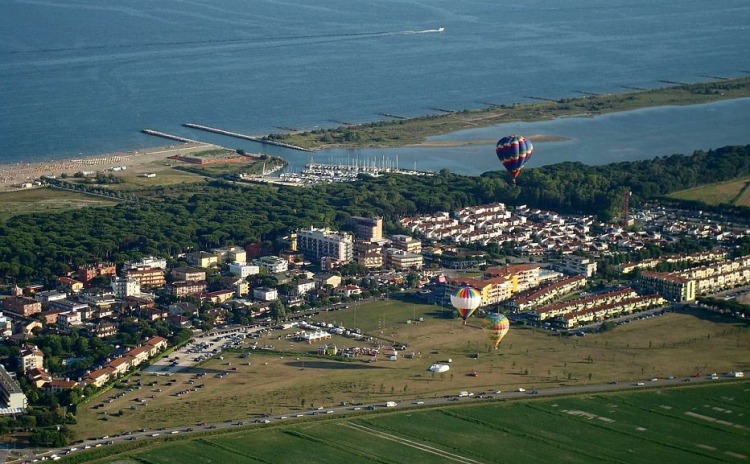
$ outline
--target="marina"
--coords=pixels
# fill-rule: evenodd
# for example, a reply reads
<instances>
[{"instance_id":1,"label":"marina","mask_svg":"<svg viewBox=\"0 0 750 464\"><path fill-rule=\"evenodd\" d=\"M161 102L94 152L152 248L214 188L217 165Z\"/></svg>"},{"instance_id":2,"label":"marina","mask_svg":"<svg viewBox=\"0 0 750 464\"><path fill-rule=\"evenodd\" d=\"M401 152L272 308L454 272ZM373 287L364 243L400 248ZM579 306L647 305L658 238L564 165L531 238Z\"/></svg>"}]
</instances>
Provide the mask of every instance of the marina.
<instances>
[{"instance_id":1,"label":"marina","mask_svg":"<svg viewBox=\"0 0 750 464\"><path fill-rule=\"evenodd\" d=\"M324 164L311 161L307 163L302 171L281 173L278 177L244 178L245 180L284 185L301 186L310 186L325 183L350 182L357 181L360 175L365 175L375 177L391 173L395 174L425 176L434 175L430 172L400 169L388 159L384 159L380 162L370 161L363 162L359 160L347 163Z\"/></svg>"}]
</instances>

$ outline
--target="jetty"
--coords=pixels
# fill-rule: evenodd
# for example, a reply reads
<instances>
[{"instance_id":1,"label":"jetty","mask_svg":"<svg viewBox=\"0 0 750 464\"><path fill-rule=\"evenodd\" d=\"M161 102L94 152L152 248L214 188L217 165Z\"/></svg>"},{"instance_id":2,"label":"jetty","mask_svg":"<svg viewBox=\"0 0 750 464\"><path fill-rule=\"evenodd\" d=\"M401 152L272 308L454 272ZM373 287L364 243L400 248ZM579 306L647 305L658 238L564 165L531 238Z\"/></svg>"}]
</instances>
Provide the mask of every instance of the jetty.
<instances>
[{"instance_id":1,"label":"jetty","mask_svg":"<svg viewBox=\"0 0 750 464\"><path fill-rule=\"evenodd\" d=\"M179 136L158 131L151 129L144 129L140 131L148 135L160 137L181 142L188 143L204 144L205 143L195 140Z\"/></svg>"},{"instance_id":2,"label":"jetty","mask_svg":"<svg viewBox=\"0 0 750 464\"><path fill-rule=\"evenodd\" d=\"M619 87L630 90L642 91L646 91L650 89L648 89L639 87L630 86L620 85Z\"/></svg>"},{"instance_id":3,"label":"jetty","mask_svg":"<svg viewBox=\"0 0 750 464\"><path fill-rule=\"evenodd\" d=\"M438 107L432 107L428 108L428 109L439 112L448 113L448 114L457 112L454 110L446 109Z\"/></svg>"},{"instance_id":4,"label":"jetty","mask_svg":"<svg viewBox=\"0 0 750 464\"><path fill-rule=\"evenodd\" d=\"M407 117L401 116L390 113L376 113L379 115L387 117L396 119L405 120L410 119Z\"/></svg>"},{"instance_id":5,"label":"jetty","mask_svg":"<svg viewBox=\"0 0 750 464\"><path fill-rule=\"evenodd\" d=\"M532 96L524 95L522 97L530 99L545 101L554 102L554 103L558 103L558 100L548 98Z\"/></svg>"},{"instance_id":6,"label":"jetty","mask_svg":"<svg viewBox=\"0 0 750 464\"><path fill-rule=\"evenodd\" d=\"M669 80L659 80L659 82L660 82L673 85L680 85L685 86L690 85L690 84L682 82Z\"/></svg>"},{"instance_id":7,"label":"jetty","mask_svg":"<svg viewBox=\"0 0 750 464\"><path fill-rule=\"evenodd\" d=\"M588 92L579 90L574 90L575 93L578 93L587 96L600 96L600 94L592 92Z\"/></svg>"},{"instance_id":8,"label":"jetty","mask_svg":"<svg viewBox=\"0 0 750 464\"><path fill-rule=\"evenodd\" d=\"M277 146L284 148L308 152L313 152L313 150L298 146L281 142L263 137L253 136L239 133L194 123L184 123L183 126L194 129L201 130L227 136L248 140L259 143Z\"/></svg>"}]
</instances>

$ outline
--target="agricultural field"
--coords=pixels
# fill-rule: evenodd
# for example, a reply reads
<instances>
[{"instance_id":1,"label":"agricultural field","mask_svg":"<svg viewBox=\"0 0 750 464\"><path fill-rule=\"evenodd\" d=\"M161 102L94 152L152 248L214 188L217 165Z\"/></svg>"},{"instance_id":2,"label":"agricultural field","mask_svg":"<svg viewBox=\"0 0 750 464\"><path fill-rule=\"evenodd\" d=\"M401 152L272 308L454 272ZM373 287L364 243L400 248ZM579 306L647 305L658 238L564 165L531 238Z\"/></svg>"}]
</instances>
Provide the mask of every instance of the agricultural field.
<instances>
[{"instance_id":1,"label":"agricultural field","mask_svg":"<svg viewBox=\"0 0 750 464\"><path fill-rule=\"evenodd\" d=\"M113 206L117 202L103 198L91 196L75 192L45 188L34 188L12 192L0 193L0 221L15 215L33 213L54 213L72 209L88 207Z\"/></svg>"},{"instance_id":2,"label":"agricultural field","mask_svg":"<svg viewBox=\"0 0 750 464\"><path fill-rule=\"evenodd\" d=\"M244 349L217 356L171 377L140 373L130 378L130 383L103 393L78 408L74 434L81 439L139 429L195 425L256 418L264 414L295 414L313 409L347 404L440 397L463 390L476 391L513 390L520 387L534 389L601 384L616 380L622 382L736 370L749 370L750 332L746 325L702 313L672 313L623 325L611 331L573 338L529 327L513 326L498 350L492 349L476 318L470 318L467 326L446 317L433 306L385 300L325 313L319 317L355 326L378 338L362 342L334 334L330 340L312 344L296 341L291 335L300 328L273 331L256 340L246 340ZM395 361L361 355L349 359L317 356L318 346L328 342L340 348L388 346L384 339L408 344ZM451 360L449 372L437 374L427 371L432 363Z\"/></svg>"},{"instance_id":3,"label":"agricultural field","mask_svg":"<svg viewBox=\"0 0 750 464\"><path fill-rule=\"evenodd\" d=\"M750 178L743 178L730 181L706 185L677 192L670 194L669 197L685 200L699 201L711 205L727 204L738 206L750 206Z\"/></svg>"},{"instance_id":4,"label":"agricultural field","mask_svg":"<svg viewBox=\"0 0 750 464\"><path fill-rule=\"evenodd\" d=\"M181 436L178 440L154 441L148 446L133 447L118 454L106 455L118 451L102 449L88 455L96 462L107 464L209 462L296 462L333 464L355 462L408 463L535 463L566 462L570 463L743 462L750 454L750 381L730 381L721 383L639 391L504 401L489 400L469 405L446 405L393 412L383 410L373 414L258 427L218 434L205 433L198 437ZM87 460L86 453L74 457L79 463Z\"/></svg>"}]
</instances>

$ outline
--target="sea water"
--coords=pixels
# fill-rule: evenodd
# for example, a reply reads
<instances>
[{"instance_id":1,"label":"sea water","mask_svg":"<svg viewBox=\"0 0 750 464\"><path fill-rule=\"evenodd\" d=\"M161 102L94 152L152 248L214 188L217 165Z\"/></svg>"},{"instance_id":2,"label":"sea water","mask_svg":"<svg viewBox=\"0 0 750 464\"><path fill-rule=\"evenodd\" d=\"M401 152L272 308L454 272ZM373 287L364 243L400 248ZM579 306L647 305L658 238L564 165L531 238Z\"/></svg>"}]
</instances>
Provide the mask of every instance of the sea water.
<instances>
[{"instance_id":1,"label":"sea water","mask_svg":"<svg viewBox=\"0 0 750 464\"><path fill-rule=\"evenodd\" d=\"M622 1L590 0L502 2L483 0L381 0L377 2L354 0L257 1L228 0L196 1L188 0L6 0L0 4L0 163L66 158L170 144L139 132L149 128L250 151L277 153L300 165L308 155L187 129L180 124L194 122L254 135L297 129L311 129L385 119L383 112L407 117L480 106L529 102L528 96L557 99L595 93L622 92L627 87L652 88L669 85L661 81L695 82L747 75L750 70L750 3L745 0ZM748 104L706 105L687 118L697 125L669 124L677 109L661 109L662 136L651 136L646 154L657 156L707 147L701 134L714 134L718 145L750 143ZM621 159L629 152L645 152L635 143L644 138L625 130L625 123L651 130L653 113L640 110L621 120L616 116L584 120L583 135L599 131L603 139L616 140L617 150L598 143L590 146L563 119L541 128L523 126L494 128L481 137L492 138L509 131L558 132L572 140L539 145L563 154L566 143L573 148L568 153L587 163ZM405 166L473 173L496 168L490 164L467 164L463 149L442 149L398 156ZM359 156L351 152L322 153L322 158ZM535 155L532 164L553 158ZM678 148L673 139L688 142Z\"/></svg>"}]
</instances>

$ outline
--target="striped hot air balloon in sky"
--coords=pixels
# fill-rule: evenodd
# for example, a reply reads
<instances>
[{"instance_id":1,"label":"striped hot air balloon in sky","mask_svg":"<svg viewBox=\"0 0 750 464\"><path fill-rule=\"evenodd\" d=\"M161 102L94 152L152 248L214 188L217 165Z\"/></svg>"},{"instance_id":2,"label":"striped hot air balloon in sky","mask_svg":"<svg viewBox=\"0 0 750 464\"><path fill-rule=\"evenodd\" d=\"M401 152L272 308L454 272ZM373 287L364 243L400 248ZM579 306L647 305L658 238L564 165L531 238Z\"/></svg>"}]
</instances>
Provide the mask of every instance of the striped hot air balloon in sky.
<instances>
[{"instance_id":1,"label":"striped hot air balloon in sky","mask_svg":"<svg viewBox=\"0 0 750 464\"><path fill-rule=\"evenodd\" d=\"M471 287L460 287L450 295L451 303L457 310L459 314L464 321L465 326L467 318L474 312L474 310L481 305L482 299L481 294L475 289Z\"/></svg>"},{"instance_id":2,"label":"striped hot air balloon in sky","mask_svg":"<svg viewBox=\"0 0 750 464\"><path fill-rule=\"evenodd\" d=\"M520 172L531 156L533 152L533 146L530 140L523 136L516 135L512 135L501 138L497 143L496 148L496 155L510 173L514 183Z\"/></svg>"},{"instance_id":3,"label":"striped hot air balloon in sky","mask_svg":"<svg viewBox=\"0 0 750 464\"><path fill-rule=\"evenodd\" d=\"M508 332L510 327L509 320L502 314L490 313L482 320L482 326L493 344L495 349L497 350L499 345L503 338Z\"/></svg>"}]
</instances>

